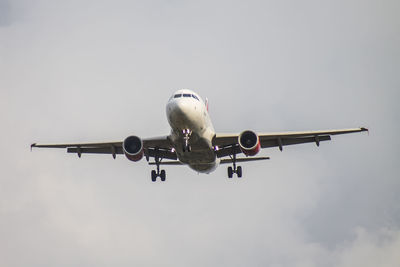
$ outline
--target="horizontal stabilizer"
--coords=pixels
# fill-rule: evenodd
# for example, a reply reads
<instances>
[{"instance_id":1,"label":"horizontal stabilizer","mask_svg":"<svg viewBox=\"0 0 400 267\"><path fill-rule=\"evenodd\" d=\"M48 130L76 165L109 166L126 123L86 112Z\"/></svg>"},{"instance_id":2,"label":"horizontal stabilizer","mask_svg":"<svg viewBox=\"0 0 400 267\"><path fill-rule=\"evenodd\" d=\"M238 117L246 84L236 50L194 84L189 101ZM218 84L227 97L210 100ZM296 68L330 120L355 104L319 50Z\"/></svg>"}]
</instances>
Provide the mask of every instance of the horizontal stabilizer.
<instances>
[{"instance_id":1,"label":"horizontal stabilizer","mask_svg":"<svg viewBox=\"0 0 400 267\"><path fill-rule=\"evenodd\" d=\"M247 158L238 158L237 157L236 162L244 162L253 161L268 160L271 158L267 157L249 157ZM221 159L221 164L231 164L232 162L232 160L230 159Z\"/></svg>"},{"instance_id":2,"label":"horizontal stabilizer","mask_svg":"<svg viewBox=\"0 0 400 267\"><path fill-rule=\"evenodd\" d=\"M160 165L183 165L183 163L179 161L166 161L162 162L161 160ZM149 162L149 165L156 165L156 162Z\"/></svg>"},{"instance_id":3,"label":"horizontal stabilizer","mask_svg":"<svg viewBox=\"0 0 400 267\"><path fill-rule=\"evenodd\" d=\"M236 162L246 162L253 161L268 160L271 158L267 157L254 157L250 158L250 157L248 158L238 158L237 157ZM183 163L179 161L166 161L162 162L161 160L160 165L183 165ZM229 159L221 159L221 164L231 164L233 160ZM156 165L156 162L149 162L149 165Z\"/></svg>"}]
</instances>

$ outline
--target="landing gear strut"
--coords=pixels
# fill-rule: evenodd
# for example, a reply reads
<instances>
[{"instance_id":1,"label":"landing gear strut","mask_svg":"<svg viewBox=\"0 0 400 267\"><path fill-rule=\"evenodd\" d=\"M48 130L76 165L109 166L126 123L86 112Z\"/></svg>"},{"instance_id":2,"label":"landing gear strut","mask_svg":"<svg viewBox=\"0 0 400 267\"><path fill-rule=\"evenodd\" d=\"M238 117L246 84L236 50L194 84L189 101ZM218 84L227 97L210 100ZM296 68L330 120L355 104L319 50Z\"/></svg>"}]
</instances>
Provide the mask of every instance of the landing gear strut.
<instances>
[{"instance_id":1,"label":"landing gear strut","mask_svg":"<svg viewBox=\"0 0 400 267\"><path fill-rule=\"evenodd\" d=\"M191 152L191 147L189 143L189 139L192 133L189 129L184 129L183 132L183 144L182 148L183 152Z\"/></svg>"},{"instance_id":2,"label":"landing gear strut","mask_svg":"<svg viewBox=\"0 0 400 267\"><path fill-rule=\"evenodd\" d=\"M157 152L155 158L156 168L158 169L151 171L151 176L152 182L155 182L158 176L159 177L160 177L162 182L164 182L166 178L166 174L165 170L161 170L160 172L160 165L162 158L159 157Z\"/></svg>"},{"instance_id":3,"label":"landing gear strut","mask_svg":"<svg viewBox=\"0 0 400 267\"><path fill-rule=\"evenodd\" d=\"M228 167L228 178L232 178L234 173L236 173L239 179L240 178L242 177L242 167L240 166L236 166L236 153L233 153L231 157L233 165L233 169L232 167Z\"/></svg>"}]
</instances>

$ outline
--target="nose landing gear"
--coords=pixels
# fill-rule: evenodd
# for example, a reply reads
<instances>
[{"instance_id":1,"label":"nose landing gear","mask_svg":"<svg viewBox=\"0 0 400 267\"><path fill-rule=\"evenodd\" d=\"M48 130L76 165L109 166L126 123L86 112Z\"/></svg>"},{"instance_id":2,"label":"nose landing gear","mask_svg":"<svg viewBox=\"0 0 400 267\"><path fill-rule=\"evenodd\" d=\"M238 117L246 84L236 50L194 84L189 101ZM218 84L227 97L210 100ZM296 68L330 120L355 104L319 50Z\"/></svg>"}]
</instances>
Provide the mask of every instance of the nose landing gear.
<instances>
[{"instance_id":1,"label":"nose landing gear","mask_svg":"<svg viewBox=\"0 0 400 267\"><path fill-rule=\"evenodd\" d=\"M189 129L185 129L181 132L183 132L183 144L182 148L183 152L191 152L191 147L189 143L189 139L192 133L193 132Z\"/></svg>"}]
</instances>

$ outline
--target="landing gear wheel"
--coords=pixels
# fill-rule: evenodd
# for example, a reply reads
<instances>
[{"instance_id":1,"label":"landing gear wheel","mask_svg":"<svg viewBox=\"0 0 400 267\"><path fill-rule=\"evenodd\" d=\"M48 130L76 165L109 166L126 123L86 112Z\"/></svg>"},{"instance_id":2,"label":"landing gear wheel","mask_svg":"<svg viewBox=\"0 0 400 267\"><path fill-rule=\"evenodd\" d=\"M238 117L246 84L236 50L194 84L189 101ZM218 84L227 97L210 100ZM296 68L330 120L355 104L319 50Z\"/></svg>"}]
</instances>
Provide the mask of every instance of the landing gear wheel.
<instances>
[{"instance_id":1,"label":"landing gear wheel","mask_svg":"<svg viewBox=\"0 0 400 267\"><path fill-rule=\"evenodd\" d=\"M162 158L160 157L158 149L156 147L155 152L155 154L154 159L155 157L156 170L152 170L151 172L151 176L152 182L154 182L158 179L156 178L159 177L161 178L161 181L165 181L166 177L166 172L165 170L161 170L160 172L160 166Z\"/></svg>"},{"instance_id":2,"label":"landing gear wheel","mask_svg":"<svg viewBox=\"0 0 400 267\"><path fill-rule=\"evenodd\" d=\"M157 177L157 174L155 170L152 170L151 172L151 176L152 182L155 182Z\"/></svg>"},{"instance_id":3,"label":"landing gear wheel","mask_svg":"<svg viewBox=\"0 0 400 267\"><path fill-rule=\"evenodd\" d=\"M232 178L233 176L233 171L232 167L228 167L228 178Z\"/></svg>"},{"instance_id":4,"label":"landing gear wheel","mask_svg":"<svg viewBox=\"0 0 400 267\"><path fill-rule=\"evenodd\" d=\"M242 167L240 166L236 166L236 153L234 149L234 147L232 147L232 153L233 154L229 155L232 161L233 167L228 167L228 177L232 179L233 173L236 173L239 179L240 178L242 177Z\"/></svg>"},{"instance_id":5,"label":"landing gear wheel","mask_svg":"<svg viewBox=\"0 0 400 267\"><path fill-rule=\"evenodd\" d=\"M160 174L161 180L162 181L164 182L166 178L166 174L165 170L161 170Z\"/></svg>"},{"instance_id":6,"label":"landing gear wheel","mask_svg":"<svg viewBox=\"0 0 400 267\"><path fill-rule=\"evenodd\" d=\"M241 178L242 176L242 167L240 166L238 166L236 171L238 178Z\"/></svg>"}]
</instances>

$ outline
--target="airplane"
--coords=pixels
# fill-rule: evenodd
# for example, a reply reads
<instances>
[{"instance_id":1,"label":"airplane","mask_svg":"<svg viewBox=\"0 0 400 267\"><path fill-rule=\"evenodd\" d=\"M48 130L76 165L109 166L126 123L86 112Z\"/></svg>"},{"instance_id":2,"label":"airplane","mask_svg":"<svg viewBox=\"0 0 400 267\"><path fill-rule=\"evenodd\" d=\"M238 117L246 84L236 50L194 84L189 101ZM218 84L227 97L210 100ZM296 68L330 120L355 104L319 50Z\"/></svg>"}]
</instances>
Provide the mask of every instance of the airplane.
<instances>
[{"instance_id":1,"label":"airplane","mask_svg":"<svg viewBox=\"0 0 400 267\"><path fill-rule=\"evenodd\" d=\"M169 99L166 106L166 114L171 130L169 135L151 138L143 138L133 135L129 136L122 141L98 143L45 144L32 143L31 148L66 148L68 153L76 153L80 159L82 154L110 154L115 159L117 154L124 154L129 161L138 162L144 157L150 165L156 165L155 170L151 170L151 179L154 183L159 176L161 181L166 181L166 170L160 170L160 165L187 165L196 172L209 174L221 164L233 164L227 168L228 178L232 178L235 173L238 178L242 177L243 169L236 163L252 161L266 160L270 157L254 157L263 148L278 147L281 152L284 146L306 143L314 143L319 146L320 142L331 140L331 136L335 135L368 131L365 127L348 129L315 131L269 133L257 133L251 130L246 130L239 133L222 134L215 131L208 112L208 100L204 101L199 95L188 89L183 89L175 92ZM246 157L236 157L241 153ZM151 157L155 161L150 161Z\"/></svg>"}]
</instances>

